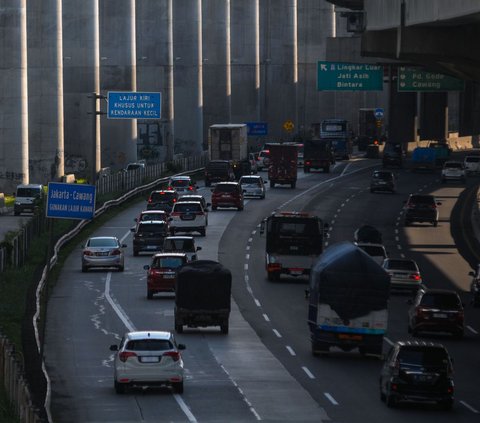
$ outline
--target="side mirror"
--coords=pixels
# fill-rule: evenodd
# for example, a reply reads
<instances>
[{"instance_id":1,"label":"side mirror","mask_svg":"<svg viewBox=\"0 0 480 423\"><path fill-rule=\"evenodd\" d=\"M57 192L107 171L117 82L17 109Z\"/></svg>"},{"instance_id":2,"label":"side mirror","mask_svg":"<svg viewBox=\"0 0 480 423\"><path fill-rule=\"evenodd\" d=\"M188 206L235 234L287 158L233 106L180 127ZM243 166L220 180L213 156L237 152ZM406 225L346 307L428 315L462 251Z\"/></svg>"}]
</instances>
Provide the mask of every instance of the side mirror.
<instances>
[{"instance_id":1,"label":"side mirror","mask_svg":"<svg viewBox=\"0 0 480 423\"><path fill-rule=\"evenodd\" d=\"M127 244L121 244L122 249L123 248L127 248Z\"/></svg>"},{"instance_id":2,"label":"side mirror","mask_svg":"<svg viewBox=\"0 0 480 423\"><path fill-rule=\"evenodd\" d=\"M111 350L109 351L118 351L118 345L114 344L116 345L111 345L109 349Z\"/></svg>"},{"instance_id":3,"label":"side mirror","mask_svg":"<svg viewBox=\"0 0 480 423\"><path fill-rule=\"evenodd\" d=\"M202 250L202 248L203 247L200 246L196 247L196 251Z\"/></svg>"},{"instance_id":4,"label":"side mirror","mask_svg":"<svg viewBox=\"0 0 480 423\"><path fill-rule=\"evenodd\" d=\"M177 347L179 350L185 350L186 348L187 347L183 344L178 344Z\"/></svg>"},{"instance_id":5,"label":"side mirror","mask_svg":"<svg viewBox=\"0 0 480 423\"><path fill-rule=\"evenodd\" d=\"M138 222L138 218L134 218L134 221L137 222Z\"/></svg>"},{"instance_id":6,"label":"side mirror","mask_svg":"<svg viewBox=\"0 0 480 423\"><path fill-rule=\"evenodd\" d=\"M144 265L143 268L145 270L149 270L150 268L150 266L148 265Z\"/></svg>"},{"instance_id":7,"label":"side mirror","mask_svg":"<svg viewBox=\"0 0 480 423\"><path fill-rule=\"evenodd\" d=\"M262 220L261 224L260 222L260 228L259 232L261 236L265 231L265 220Z\"/></svg>"}]
</instances>

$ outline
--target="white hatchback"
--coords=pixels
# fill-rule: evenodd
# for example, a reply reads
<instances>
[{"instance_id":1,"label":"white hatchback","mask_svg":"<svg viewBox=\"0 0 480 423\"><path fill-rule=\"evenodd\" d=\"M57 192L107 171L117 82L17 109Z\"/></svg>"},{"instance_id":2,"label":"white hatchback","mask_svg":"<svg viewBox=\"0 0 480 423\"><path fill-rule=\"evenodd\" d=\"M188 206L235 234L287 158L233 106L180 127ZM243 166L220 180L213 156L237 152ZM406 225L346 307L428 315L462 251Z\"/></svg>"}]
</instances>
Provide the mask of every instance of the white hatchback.
<instances>
[{"instance_id":1,"label":"white hatchback","mask_svg":"<svg viewBox=\"0 0 480 423\"><path fill-rule=\"evenodd\" d=\"M168 189L172 189L176 191L179 195L188 194L195 194L197 190L196 184L191 180L190 176L174 176L169 179L168 185Z\"/></svg>"},{"instance_id":2,"label":"white hatchback","mask_svg":"<svg viewBox=\"0 0 480 423\"><path fill-rule=\"evenodd\" d=\"M114 363L114 383L115 391L119 394L125 393L126 389L132 387L154 387L169 386L177 393L183 393L184 387L184 365L180 351L185 349L185 345L176 343L173 333L166 331L137 331L125 333L119 345L111 345L110 350L116 352Z\"/></svg>"},{"instance_id":3,"label":"white hatchback","mask_svg":"<svg viewBox=\"0 0 480 423\"><path fill-rule=\"evenodd\" d=\"M464 166L462 162L458 161L448 161L443 164L441 179L443 183L449 180L459 180L464 183L466 179L466 174Z\"/></svg>"}]
</instances>

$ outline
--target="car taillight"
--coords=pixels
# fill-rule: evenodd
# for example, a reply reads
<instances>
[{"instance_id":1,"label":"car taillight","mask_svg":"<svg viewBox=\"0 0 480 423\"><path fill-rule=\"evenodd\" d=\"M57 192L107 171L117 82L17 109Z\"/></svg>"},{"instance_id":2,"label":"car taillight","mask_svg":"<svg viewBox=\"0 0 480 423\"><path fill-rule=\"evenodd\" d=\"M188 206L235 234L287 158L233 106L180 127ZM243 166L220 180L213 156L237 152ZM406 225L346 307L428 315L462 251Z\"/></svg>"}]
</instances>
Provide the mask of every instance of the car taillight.
<instances>
[{"instance_id":1,"label":"car taillight","mask_svg":"<svg viewBox=\"0 0 480 423\"><path fill-rule=\"evenodd\" d=\"M181 213L179 212L173 212L169 215L172 216L181 216Z\"/></svg>"},{"instance_id":2,"label":"car taillight","mask_svg":"<svg viewBox=\"0 0 480 423\"><path fill-rule=\"evenodd\" d=\"M175 197L173 200L173 203L177 202L177 199Z\"/></svg>"},{"instance_id":3,"label":"car taillight","mask_svg":"<svg viewBox=\"0 0 480 423\"><path fill-rule=\"evenodd\" d=\"M281 269L281 264L279 263L269 263L267 266L267 271L275 271Z\"/></svg>"},{"instance_id":4,"label":"car taillight","mask_svg":"<svg viewBox=\"0 0 480 423\"><path fill-rule=\"evenodd\" d=\"M306 161L305 164L310 165L310 161Z\"/></svg>"},{"instance_id":5,"label":"car taillight","mask_svg":"<svg viewBox=\"0 0 480 423\"><path fill-rule=\"evenodd\" d=\"M121 251L120 249L116 249L112 251L111 254L112 255L121 255Z\"/></svg>"},{"instance_id":6,"label":"car taillight","mask_svg":"<svg viewBox=\"0 0 480 423\"><path fill-rule=\"evenodd\" d=\"M163 356L171 357L173 360L174 361L178 361L180 358L180 353L177 351L168 351L163 354Z\"/></svg>"},{"instance_id":7,"label":"car taillight","mask_svg":"<svg viewBox=\"0 0 480 423\"><path fill-rule=\"evenodd\" d=\"M193 187L191 186L189 186L188 189L189 191L193 191Z\"/></svg>"},{"instance_id":8,"label":"car taillight","mask_svg":"<svg viewBox=\"0 0 480 423\"><path fill-rule=\"evenodd\" d=\"M438 207L434 204L430 206L432 209L436 209Z\"/></svg>"},{"instance_id":9,"label":"car taillight","mask_svg":"<svg viewBox=\"0 0 480 423\"><path fill-rule=\"evenodd\" d=\"M463 321L464 319L464 312L465 311L461 310L457 312L456 319L459 321Z\"/></svg>"},{"instance_id":10,"label":"car taillight","mask_svg":"<svg viewBox=\"0 0 480 423\"><path fill-rule=\"evenodd\" d=\"M148 203L152 203L152 198L149 198L148 201Z\"/></svg>"},{"instance_id":11,"label":"car taillight","mask_svg":"<svg viewBox=\"0 0 480 423\"><path fill-rule=\"evenodd\" d=\"M128 358L132 357L136 357L137 355L136 353L128 351L123 351L119 353L119 358L122 362L126 362Z\"/></svg>"},{"instance_id":12,"label":"car taillight","mask_svg":"<svg viewBox=\"0 0 480 423\"><path fill-rule=\"evenodd\" d=\"M92 251L88 250L87 250L82 253L86 256L93 256L94 254Z\"/></svg>"},{"instance_id":13,"label":"car taillight","mask_svg":"<svg viewBox=\"0 0 480 423\"><path fill-rule=\"evenodd\" d=\"M417 273L414 273L409 275L409 278L414 280L417 281L421 280L421 276Z\"/></svg>"},{"instance_id":14,"label":"car taillight","mask_svg":"<svg viewBox=\"0 0 480 423\"><path fill-rule=\"evenodd\" d=\"M413 204L407 204L407 208L410 209L414 209L415 207L415 205Z\"/></svg>"}]
</instances>

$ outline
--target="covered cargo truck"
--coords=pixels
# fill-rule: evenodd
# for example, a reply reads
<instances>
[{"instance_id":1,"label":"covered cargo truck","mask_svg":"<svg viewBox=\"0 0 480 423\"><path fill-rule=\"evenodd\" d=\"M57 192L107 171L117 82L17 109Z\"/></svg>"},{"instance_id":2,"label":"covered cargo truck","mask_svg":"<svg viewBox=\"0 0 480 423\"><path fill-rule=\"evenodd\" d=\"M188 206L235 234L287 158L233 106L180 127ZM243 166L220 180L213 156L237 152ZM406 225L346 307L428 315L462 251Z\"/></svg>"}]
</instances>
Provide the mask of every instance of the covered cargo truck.
<instances>
[{"instance_id":1,"label":"covered cargo truck","mask_svg":"<svg viewBox=\"0 0 480 423\"><path fill-rule=\"evenodd\" d=\"M330 172L331 165L335 163L335 158L332 143L330 140L311 139L313 140L304 140L304 146L303 159L304 173L309 173L311 169L322 169L326 173Z\"/></svg>"},{"instance_id":2,"label":"covered cargo truck","mask_svg":"<svg viewBox=\"0 0 480 423\"><path fill-rule=\"evenodd\" d=\"M264 146L270 151L269 161L268 178L270 182L270 187L274 188L276 184L287 184L291 186L291 188L295 188L297 179L298 144L294 143L269 143Z\"/></svg>"},{"instance_id":3,"label":"covered cargo truck","mask_svg":"<svg viewBox=\"0 0 480 423\"><path fill-rule=\"evenodd\" d=\"M310 277L308 324L310 331L311 348L314 355L328 352L331 347L337 347L344 351L349 351L357 347L361 354L382 355L383 337L387 329L388 313L387 307L390 287L390 275L366 253L361 249L349 242L343 242L329 246L320 257L311 270Z\"/></svg>"},{"instance_id":4,"label":"covered cargo truck","mask_svg":"<svg viewBox=\"0 0 480 423\"><path fill-rule=\"evenodd\" d=\"M247 124L214 124L209 127L208 145L209 149L209 157L210 161L225 160L230 161L237 179L242 175L251 173L251 166L248 157L248 147Z\"/></svg>"},{"instance_id":5,"label":"covered cargo truck","mask_svg":"<svg viewBox=\"0 0 480 423\"><path fill-rule=\"evenodd\" d=\"M436 153L435 149L427 147L418 147L413 150L412 154L411 165L413 171L434 171L436 167Z\"/></svg>"},{"instance_id":6,"label":"covered cargo truck","mask_svg":"<svg viewBox=\"0 0 480 423\"><path fill-rule=\"evenodd\" d=\"M184 326L194 328L212 326L220 326L221 332L227 335L229 328L229 316L231 308L231 290L232 276L230 271L219 262L208 260L199 260L185 264L177 270L177 280L175 290L174 324L176 332L182 333Z\"/></svg>"}]
</instances>

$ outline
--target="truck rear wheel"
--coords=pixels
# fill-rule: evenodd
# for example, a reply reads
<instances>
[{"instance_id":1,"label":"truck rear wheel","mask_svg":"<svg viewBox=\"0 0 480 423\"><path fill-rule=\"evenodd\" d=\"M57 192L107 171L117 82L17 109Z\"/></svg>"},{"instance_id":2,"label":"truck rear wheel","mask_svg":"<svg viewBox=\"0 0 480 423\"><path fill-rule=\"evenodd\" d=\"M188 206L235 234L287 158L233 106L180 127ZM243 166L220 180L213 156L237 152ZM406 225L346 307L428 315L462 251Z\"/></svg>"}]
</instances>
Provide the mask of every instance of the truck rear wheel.
<instances>
[{"instance_id":1,"label":"truck rear wheel","mask_svg":"<svg viewBox=\"0 0 480 423\"><path fill-rule=\"evenodd\" d=\"M176 319L175 322L175 331L178 333L183 333L183 324L178 323Z\"/></svg>"}]
</instances>

